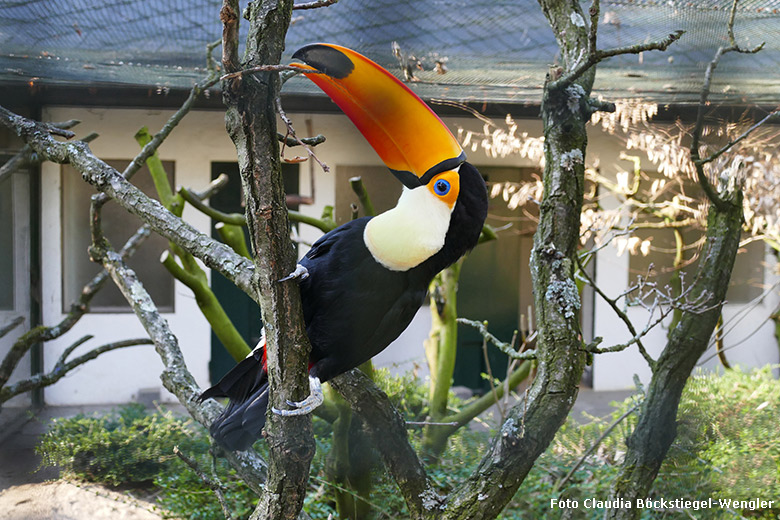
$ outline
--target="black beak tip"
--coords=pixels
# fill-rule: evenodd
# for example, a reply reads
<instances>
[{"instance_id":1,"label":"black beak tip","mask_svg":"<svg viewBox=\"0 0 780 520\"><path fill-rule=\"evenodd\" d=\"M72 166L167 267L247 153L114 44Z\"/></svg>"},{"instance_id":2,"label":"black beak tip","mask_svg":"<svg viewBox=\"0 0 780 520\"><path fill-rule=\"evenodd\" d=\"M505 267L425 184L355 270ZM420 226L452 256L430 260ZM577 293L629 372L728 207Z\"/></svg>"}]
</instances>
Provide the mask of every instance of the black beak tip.
<instances>
[{"instance_id":1,"label":"black beak tip","mask_svg":"<svg viewBox=\"0 0 780 520\"><path fill-rule=\"evenodd\" d=\"M331 77L338 79L346 78L354 70L355 66L348 56L337 49L327 45L321 44L310 44L299 49L293 54L292 58L297 59L313 67L319 71Z\"/></svg>"}]
</instances>

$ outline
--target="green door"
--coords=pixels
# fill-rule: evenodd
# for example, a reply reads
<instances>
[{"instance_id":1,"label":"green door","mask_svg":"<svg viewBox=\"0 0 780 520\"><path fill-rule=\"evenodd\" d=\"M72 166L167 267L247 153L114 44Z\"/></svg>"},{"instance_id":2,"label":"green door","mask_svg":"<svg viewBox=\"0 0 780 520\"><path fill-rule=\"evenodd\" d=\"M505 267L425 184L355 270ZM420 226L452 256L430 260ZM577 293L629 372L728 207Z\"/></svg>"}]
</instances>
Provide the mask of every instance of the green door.
<instances>
[{"instance_id":1,"label":"green door","mask_svg":"<svg viewBox=\"0 0 780 520\"><path fill-rule=\"evenodd\" d=\"M224 308L236 328L252 349L259 341L262 327L260 310L255 302L247 295L219 273L211 270L211 285L213 292ZM224 172L228 177L228 183L223 189L210 198L210 206L223 212L236 213L245 213L242 201L241 181L237 162L213 162L211 168L212 180ZM216 335L211 332L211 360L209 366L211 380L213 384L235 365L235 361L229 355ZM283 164L285 193L298 193L299 182L298 165ZM214 226L217 222L212 222L212 237L219 237ZM245 228L247 244L249 244L248 234Z\"/></svg>"},{"instance_id":2,"label":"green door","mask_svg":"<svg viewBox=\"0 0 780 520\"><path fill-rule=\"evenodd\" d=\"M510 228L500 231L498 240L479 245L470 253L464 262L459 282L458 301L458 316L472 320L489 321L489 331L502 341L509 342L512 338L514 331L520 329L520 314L526 314L532 298L528 262L535 223L519 209L510 209L502 197L489 198L489 210L487 223L496 228L512 224ZM481 375L489 373L488 364L494 378L505 379L509 358L491 345L487 345L487 360L483 346L482 336L471 327L460 325L458 331L458 346L454 377L454 384L468 387L478 392L489 390L489 382ZM502 182L524 182L530 180L530 169L506 167L478 167L488 183Z\"/></svg>"}]
</instances>

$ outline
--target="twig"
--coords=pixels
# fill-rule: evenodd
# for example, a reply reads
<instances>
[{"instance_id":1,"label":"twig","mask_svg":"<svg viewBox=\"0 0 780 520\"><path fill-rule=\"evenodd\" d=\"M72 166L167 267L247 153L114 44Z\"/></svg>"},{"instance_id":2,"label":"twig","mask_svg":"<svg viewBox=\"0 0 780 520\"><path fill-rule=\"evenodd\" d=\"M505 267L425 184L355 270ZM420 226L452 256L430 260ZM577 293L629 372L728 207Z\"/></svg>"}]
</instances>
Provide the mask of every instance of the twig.
<instances>
[{"instance_id":1,"label":"twig","mask_svg":"<svg viewBox=\"0 0 780 520\"><path fill-rule=\"evenodd\" d=\"M548 87L549 90L558 90L566 88L593 66L606 59L614 56L628 54L638 54L645 51L658 50L664 51L684 34L685 31L679 30L672 33L662 40L648 43L616 48L605 50L590 49L587 58L569 72L557 79L549 82ZM589 44L595 45L596 36L593 22L589 34Z\"/></svg>"},{"instance_id":2,"label":"twig","mask_svg":"<svg viewBox=\"0 0 780 520\"><path fill-rule=\"evenodd\" d=\"M487 348L487 337L483 336L483 346L482 344L483 357L486 364L487 374L493 400L499 412L501 423L505 422L506 416L506 411L504 407L504 403L501 402L496 387ZM514 351L514 345L510 345L512 351Z\"/></svg>"},{"instance_id":3,"label":"twig","mask_svg":"<svg viewBox=\"0 0 780 520\"><path fill-rule=\"evenodd\" d=\"M197 99L204 91L213 86L219 81L219 77L211 75L201 81L192 88L188 97L179 109L171 116L163 127L142 149L125 169L121 175L126 179L130 179L145 163L147 159L153 155L173 130L189 112Z\"/></svg>"},{"instance_id":4,"label":"twig","mask_svg":"<svg viewBox=\"0 0 780 520\"><path fill-rule=\"evenodd\" d=\"M66 349L51 372L44 374L38 374L30 378L0 389L0 404L15 396L28 391L53 384L77 367L96 358L103 353L122 348L139 345L151 344L153 342L147 338L127 340L111 343L96 348L68 362L64 362L66 355L92 337L88 336L81 339Z\"/></svg>"},{"instance_id":5,"label":"twig","mask_svg":"<svg viewBox=\"0 0 780 520\"><path fill-rule=\"evenodd\" d=\"M780 118L780 110L775 110L753 125L746 130L740 135L706 158L694 160L694 164L700 165L704 165L715 160L748 137L756 130L764 125L772 122Z\"/></svg>"},{"instance_id":6,"label":"twig","mask_svg":"<svg viewBox=\"0 0 780 520\"><path fill-rule=\"evenodd\" d=\"M318 163L325 173L329 173L330 169L327 165L318 158L311 148L304 143L300 138L298 138L292 125L292 122L284 110L281 104L281 97L276 97L276 108L287 129L287 134L285 137L285 142L287 137L291 137L297 141L307 151L308 155Z\"/></svg>"},{"instance_id":7,"label":"twig","mask_svg":"<svg viewBox=\"0 0 780 520\"><path fill-rule=\"evenodd\" d=\"M196 462L181 451L178 446L174 446L173 451L184 463L191 468L207 487L214 492L222 508L223 514L226 520L232 520L232 516L226 499L224 495L224 485L220 482L214 480L205 474L200 468Z\"/></svg>"},{"instance_id":8,"label":"twig","mask_svg":"<svg viewBox=\"0 0 780 520\"><path fill-rule=\"evenodd\" d=\"M89 309L89 305L92 299L103 286L109 275L104 269L97 274L80 291L78 299L72 302L66 315L57 325L37 327L29 331L16 340L0 364L0 388L5 385L21 359L34 344L54 339L63 335L71 329ZM149 237L150 231L149 226L142 226L126 243L119 254L125 259L131 256L145 239Z\"/></svg>"},{"instance_id":9,"label":"twig","mask_svg":"<svg viewBox=\"0 0 780 520\"><path fill-rule=\"evenodd\" d=\"M16 171L27 166L38 164L40 160L31 147L27 143L23 147L0 168L0 183L7 176ZM78 120L70 120L62 122L56 122L48 123L49 127L64 129L72 128L81 122ZM87 138L81 139L86 142Z\"/></svg>"},{"instance_id":10,"label":"twig","mask_svg":"<svg viewBox=\"0 0 780 520\"><path fill-rule=\"evenodd\" d=\"M616 427L625 419L634 412L641 406L642 402L639 401L612 423L592 445L588 449L564 477L554 484L555 493L562 488L568 480L570 480L576 471L584 462L587 458L603 441L611 432Z\"/></svg>"},{"instance_id":11,"label":"twig","mask_svg":"<svg viewBox=\"0 0 780 520\"><path fill-rule=\"evenodd\" d=\"M503 342L494 336L489 332L485 323L463 318L457 318L457 322L474 328L488 341L492 343L503 353L513 359L522 360L536 359L536 349L531 349L521 352L517 352L510 344ZM528 339L529 342L535 338L535 332Z\"/></svg>"},{"instance_id":12,"label":"twig","mask_svg":"<svg viewBox=\"0 0 780 520\"><path fill-rule=\"evenodd\" d=\"M335 4L340 0L317 0L315 1L306 3L298 4L293 4L293 10L301 10L314 9L329 6Z\"/></svg>"},{"instance_id":13,"label":"twig","mask_svg":"<svg viewBox=\"0 0 780 520\"><path fill-rule=\"evenodd\" d=\"M457 426L460 425L456 422L441 422L419 421L406 421L406 426Z\"/></svg>"},{"instance_id":14,"label":"twig","mask_svg":"<svg viewBox=\"0 0 780 520\"><path fill-rule=\"evenodd\" d=\"M288 65L279 65L261 65L224 74L217 79L222 80L235 79L237 78L262 72L292 72L300 74L305 71L299 67ZM306 73L317 73L317 71L312 71L306 70Z\"/></svg>"},{"instance_id":15,"label":"twig","mask_svg":"<svg viewBox=\"0 0 780 520\"><path fill-rule=\"evenodd\" d=\"M696 170L698 180L708 199L722 211L727 211L728 203L714 190L702 166L714 160L740 142L762 125L778 117L779 111L772 112L761 121L750 128L740 136L710 156L704 159L700 157L699 147L704 125L704 114L711 88L712 79L716 68L722 56L730 52L749 54L757 53L763 48L764 42L752 49L743 49L736 42L734 34L734 25L737 7L739 0L733 0L728 25L729 46L718 48L713 58L707 67L701 91L696 120L692 133L692 139L690 149L691 158Z\"/></svg>"},{"instance_id":16,"label":"twig","mask_svg":"<svg viewBox=\"0 0 780 520\"><path fill-rule=\"evenodd\" d=\"M277 134L277 139L284 144L289 147L298 146L302 143L309 146L316 146L325 142L327 138L321 134L311 137L295 138L278 133Z\"/></svg>"},{"instance_id":17,"label":"twig","mask_svg":"<svg viewBox=\"0 0 780 520\"><path fill-rule=\"evenodd\" d=\"M90 335L86 335L76 341L65 349L60 356L58 362L57 360L57 365L64 365L68 357L74 350L94 337L95 336Z\"/></svg>"},{"instance_id":18,"label":"twig","mask_svg":"<svg viewBox=\"0 0 780 520\"><path fill-rule=\"evenodd\" d=\"M600 288L589 275L583 265L579 256L577 256L577 260L580 270L580 274L585 278L587 282L613 310L624 323L633 337L641 354L649 365L651 369L654 369L656 362L649 354L641 341L641 337L637 332L627 314L620 309L617 304L617 300L610 299Z\"/></svg>"},{"instance_id":19,"label":"twig","mask_svg":"<svg viewBox=\"0 0 780 520\"><path fill-rule=\"evenodd\" d=\"M14 329L25 321L25 316L18 316L9 323L0 328L0 339L6 335Z\"/></svg>"}]
</instances>

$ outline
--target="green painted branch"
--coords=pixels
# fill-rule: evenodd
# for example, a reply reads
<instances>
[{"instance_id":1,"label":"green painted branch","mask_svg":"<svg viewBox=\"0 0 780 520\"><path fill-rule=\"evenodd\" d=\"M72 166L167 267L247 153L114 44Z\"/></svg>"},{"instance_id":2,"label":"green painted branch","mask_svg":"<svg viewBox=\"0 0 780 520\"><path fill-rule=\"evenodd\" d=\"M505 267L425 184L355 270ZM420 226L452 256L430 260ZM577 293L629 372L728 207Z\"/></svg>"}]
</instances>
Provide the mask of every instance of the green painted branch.
<instances>
[{"instance_id":1,"label":"green painted branch","mask_svg":"<svg viewBox=\"0 0 780 520\"><path fill-rule=\"evenodd\" d=\"M337 226L335 222L332 218L328 220L324 218L318 219L314 217L308 216L294 210L287 210L291 221L310 225L320 230L324 233L326 233L336 228Z\"/></svg>"},{"instance_id":2,"label":"green painted branch","mask_svg":"<svg viewBox=\"0 0 780 520\"><path fill-rule=\"evenodd\" d=\"M251 259L252 257L247 245L243 227L219 222L214 226L223 242L230 246L235 252L246 258Z\"/></svg>"},{"instance_id":3,"label":"green painted branch","mask_svg":"<svg viewBox=\"0 0 780 520\"><path fill-rule=\"evenodd\" d=\"M359 177L353 177L349 179L350 185L353 191L358 197L358 199L364 211L365 216L375 216L376 214L374 207L363 183L362 178L358 176Z\"/></svg>"},{"instance_id":4,"label":"green painted branch","mask_svg":"<svg viewBox=\"0 0 780 520\"><path fill-rule=\"evenodd\" d=\"M208 280L202 272L203 276L188 271L179 266L174 257L166 251L160 261L172 276L187 286L193 293L200 310L221 343L236 362L243 360L250 354L251 349L237 330L209 286Z\"/></svg>"},{"instance_id":5,"label":"green painted branch","mask_svg":"<svg viewBox=\"0 0 780 520\"><path fill-rule=\"evenodd\" d=\"M246 218L244 214L238 213L225 213L218 210L205 203L190 190L184 187L180 187L178 191L182 198L196 209L200 211L212 219L223 223L238 226L246 226Z\"/></svg>"},{"instance_id":6,"label":"green painted branch","mask_svg":"<svg viewBox=\"0 0 780 520\"><path fill-rule=\"evenodd\" d=\"M494 240L498 239L498 236L494 228L488 224L484 224L478 242L480 244Z\"/></svg>"},{"instance_id":7,"label":"green painted branch","mask_svg":"<svg viewBox=\"0 0 780 520\"><path fill-rule=\"evenodd\" d=\"M431 368L430 397L430 415L432 421L439 422L446 414L449 391L452 384L457 348L457 289L459 276L462 263L462 259L437 275L432 282L430 290L431 298L430 310L432 317L432 323L430 336L426 342L426 350L430 349L434 352L428 356L435 359L435 366ZM424 432L424 445L427 436Z\"/></svg>"},{"instance_id":8,"label":"green painted branch","mask_svg":"<svg viewBox=\"0 0 780 520\"><path fill-rule=\"evenodd\" d=\"M461 427L467 424L491 407L500 399L504 397L506 387L513 389L528 377L533 366L533 361L527 360L522 362L518 368L508 376L508 380L496 386L495 391L486 393L466 406L457 413L441 418L439 424L426 426L423 448L425 452L435 457L440 456L446 446L447 439L451 436Z\"/></svg>"},{"instance_id":9,"label":"green painted branch","mask_svg":"<svg viewBox=\"0 0 780 520\"><path fill-rule=\"evenodd\" d=\"M174 194L172 190L162 163L156 149L147 159L146 163L149 170L157 193L160 201L164 206L178 216L181 217L181 211L177 212L173 210ZM142 148L152 141L152 137L147 127L144 126L136 132L134 138Z\"/></svg>"},{"instance_id":10,"label":"green painted branch","mask_svg":"<svg viewBox=\"0 0 780 520\"><path fill-rule=\"evenodd\" d=\"M181 261L182 267L178 264L173 256L165 252L160 261L173 276L191 289L201 312L208 322L212 330L227 351L235 361L242 361L252 350L237 330L210 287L206 274L191 254L171 242L169 247ZM181 218L184 208L184 199L180 193L173 194L166 171L159 157L156 151L145 161L154 183L160 202L177 217ZM147 128L143 127L135 135L135 139L143 147L153 139ZM192 200L198 200L197 196L190 194Z\"/></svg>"},{"instance_id":11,"label":"green painted branch","mask_svg":"<svg viewBox=\"0 0 780 520\"><path fill-rule=\"evenodd\" d=\"M742 216L742 193L722 195L721 200L728 203L727 211L712 203L709 208L705 247L695 277L697 281L690 298L696 299L706 294L709 310L702 313L684 312L676 328L672 330L666 346L656 364L639 421L633 433L627 440L627 453L619 474L613 485L613 497L631 501L648 496L649 491L670 446L676 435L676 417L682 391L697 361L706 349L720 314L720 307L724 301L740 240ZM607 512L606 519L638 519L639 509L614 509Z\"/></svg>"},{"instance_id":12,"label":"green painted branch","mask_svg":"<svg viewBox=\"0 0 780 520\"><path fill-rule=\"evenodd\" d=\"M180 188L179 192L188 203L214 220L228 224L241 226L246 225L246 220L245 215L238 213L227 213L221 212L206 204L200 200L189 190L185 188ZM336 227L335 222L308 216L294 210L288 210L288 214L291 221L308 224L319 229L325 233L330 231Z\"/></svg>"}]
</instances>

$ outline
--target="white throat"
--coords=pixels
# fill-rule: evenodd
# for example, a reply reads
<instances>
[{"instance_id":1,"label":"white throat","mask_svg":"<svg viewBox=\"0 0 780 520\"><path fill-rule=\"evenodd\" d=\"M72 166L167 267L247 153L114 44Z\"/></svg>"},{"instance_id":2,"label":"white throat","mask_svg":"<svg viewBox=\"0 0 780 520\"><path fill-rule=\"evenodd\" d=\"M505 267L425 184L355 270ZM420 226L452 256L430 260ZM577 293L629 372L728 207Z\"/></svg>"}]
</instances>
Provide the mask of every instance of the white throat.
<instances>
[{"instance_id":1,"label":"white throat","mask_svg":"<svg viewBox=\"0 0 780 520\"><path fill-rule=\"evenodd\" d=\"M425 186L413 189L404 188L396 207L371 219L366 226L364 233L364 242L375 260L390 270L405 271L417 266L438 252L443 247L450 222L451 208L445 203L436 197Z\"/></svg>"}]
</instances>

